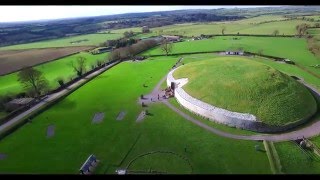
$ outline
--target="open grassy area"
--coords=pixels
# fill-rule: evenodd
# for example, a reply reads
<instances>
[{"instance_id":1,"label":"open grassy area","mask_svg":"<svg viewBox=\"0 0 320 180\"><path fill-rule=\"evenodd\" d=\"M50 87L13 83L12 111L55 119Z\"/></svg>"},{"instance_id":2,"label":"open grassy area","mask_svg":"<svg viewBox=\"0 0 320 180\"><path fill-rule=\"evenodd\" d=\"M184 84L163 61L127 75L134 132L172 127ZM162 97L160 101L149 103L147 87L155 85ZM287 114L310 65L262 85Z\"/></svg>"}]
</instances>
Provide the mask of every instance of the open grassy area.
<instances>
[{"instance_id":1,"label":"open grassy area","mask_svg":"<svg viewBox=\"0 0 320 180\"><path fill-rule=\"evenodd\" d=\"M0 47L0 50L6 50L25 49L40 48L59 47L80 46L96 46L103 42L104 42L111 39L116 39L122 37L123 35L122 33L118 34L101 34L95 33L97 34L91 34L75 36L51 40L42 41L31 43L22 44L14 45L10 46Z\"/></svg>"},{"instance_id":2,"label":"open grassy area","mask_svg":"<svg viewBox=\"0 0 320 180\"><path fill-rule=\"evenodd\" d=\"M76 73L73 70L69 63L73 61L75 62L77 58L77 57L82 56L86 58L87 60L86 66L87 70L91 67L91 64L96 62L98 60L105 60L107 56L108 53L106 53L95 55L90 54L92 53L81 52L81 53L66 57L58 60L35 66L35 68L41 71L45 76L48 79L50 87L53 88L57 87L59 85L57 81L55 80L59 77L61 77L67 80L72 76L75 77ZM11 94L19 93L23 90L21 84L17 81L18 79L18 75L17 77L18 72L10 74L4 76L0 76L0 95Z\"/></svg>"},{"instance_id":3,"label":"open grassy area","mask_svg":"<svg viewBox=\"0 0 320 180\"><path fill-rule=\"evenodd\" d=\"M164 35L165 34L180 35L192 37L190 36L198 36L202 34L221 34L222 27L225 27L225 34L237 34L238 32L241 34L258 34L271 35L275 30L279 30L279 35L295 35L296 31L295 26L304 23L308 24L313 25L314 23L308 21L298 20L290 20L286 21L270 22L262 23L266 21L286 19L276 15L273 20L273 16L262 16L258 17L241 20L235 21L218 22L206 23L194 23L178 24L160 27L151 29L155 32L162 30ZM256 24L260 23L262 24Z\"/></svg>"},{"instance_id":4,"label":"open grassy area","mask_svg":"<svg viewBox=\"0 0 320 180\"><path fill-rule=\"evenodd\" d=\"M268 66L248 60L242 57L221 57L204 61L196 62L187 64L181 67L174 72L175 79L184 78L188 78L189 82L182 88L192 96L210 104L232 111L252 114L265 123L273 125L282 125L302 119L311 115L317 110L316 102L310 92L302 85L291 78Z\"/></svg>"},{"instance_id":5,"label":"open grassy area","mask_svg":"<svg viewBox=\"0 0 320 180\"><path fill-rule=\"evenodd\" d=\"M193 167L193 173L270 173L269 163L266 154L255 150L254 146L258 144L262 147L262 142L233 140L217 136L185 120L163 104L155 104L148 107L149 112L154 115L146 117L140 124L135 122L136 118L142 109L137 102L138 97L151 91L156 84L168 71L177 60L176 58L165 57L141 62L124 62L107 71L79 89L60 102L41 114L34 118L32 123L27 124L10 135L0 141L0 152L7 155L6 159L1 160L0 167L0 173L76 173L89 154L94 154L101 160L96 173L113 173L116 168L126 166L128 162L137 156L152 151L171 151L189 159ZM150 160L142 159L133 165L134 169L149 169L166 171L170 173L184 173L188 170L186 164L178 160L168 158L168 161L161 160L150 163ZM105 112L105 120L98 124L92 124L91 120L96 112ZM55 136L50 138L45 137L48 125L55 125ZM116 121L117 114L122 111L128 112L122 121ZM171 159L176 168L170 168L171 164ZM148 87L144 88L142 85L147 82Z\"/></svg>"},{"instance_id":6,"label":"open grassy area","mask_svg":"<svg viewBox=\"0 0 320 180\"><path fill-rule=\"evenodd\" d=\"M293 38L262 37L255 37L233 36L220 36L212 39L201 40L197 41L187 41L174 44L172 53L176 54L177 53L205 52L212 51L222 51L242 48L246 51L250 52L257 53L262 49L262 54L285 58L287 58L293 61L297 64L303 66L308 70L320 75L320 70L316 68L309 66L319 64L320 59L312 54L307 48L307 43L305 39ZM163 53L158 46L152 49L143 53L145 55L162 55ZM237 37L237 40L232 39Z\"/></svg>"}]
</instances>

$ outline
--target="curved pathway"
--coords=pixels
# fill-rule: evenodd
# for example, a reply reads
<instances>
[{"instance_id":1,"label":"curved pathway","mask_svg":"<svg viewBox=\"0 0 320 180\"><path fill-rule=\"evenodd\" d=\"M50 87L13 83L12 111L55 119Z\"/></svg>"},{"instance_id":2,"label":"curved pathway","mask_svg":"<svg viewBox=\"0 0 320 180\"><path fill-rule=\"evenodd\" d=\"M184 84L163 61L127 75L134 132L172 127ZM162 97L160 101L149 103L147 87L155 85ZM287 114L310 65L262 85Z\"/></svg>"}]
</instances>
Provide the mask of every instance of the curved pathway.
<instances>
[{"instance_id":1,"label":"curved pathway","mask_svg":"<svg viewBox=\"0 0 320 180\"><path fill-rule=\"evenodd\" d=\"M320 120L313 123L306 127L296 130L284 133L274 134L270 134L248 135L239 135L230 133L223 131L217 129L207 125L196 119L190 116L177 108L171 104L165 99L162 99L158 100L157 98L157 94L163 91L161 91L160 86L166 78L167 76L163 77L154 89L150 94L145 97L149 97L143 102L150 103L161 102L163 103L168 107L183 117L187 120L202 128L207 130L215 134L225 137L234 139L251 140L264 140L277 142L281 141L285 141L299 139L305 137L303 138L308 138L316 136L320 134ZM317 94L316 95L320 96L320 93L314 88L309 85L307 85L304 81L300 82L307 86L307 87L311 89L312 87L313 92ZM153 97L153 101L148 100L151 97Z\"/></svg>"}]
</instances>

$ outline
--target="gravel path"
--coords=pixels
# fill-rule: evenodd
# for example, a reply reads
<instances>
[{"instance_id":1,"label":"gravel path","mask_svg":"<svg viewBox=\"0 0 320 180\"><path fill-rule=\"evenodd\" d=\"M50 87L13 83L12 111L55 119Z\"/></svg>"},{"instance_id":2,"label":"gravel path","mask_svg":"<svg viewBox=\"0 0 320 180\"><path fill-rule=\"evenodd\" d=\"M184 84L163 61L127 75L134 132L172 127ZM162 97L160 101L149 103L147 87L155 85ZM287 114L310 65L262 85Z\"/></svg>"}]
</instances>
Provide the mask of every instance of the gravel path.
<instances>
[{"instance_id":1,"label":"gravel path","mask_svg":"<svg viewBox=\"0 0 320 180\"><path fill-rule=\"evenodd\" d=\"M141 106L142 102L147 105L148 104L157 102L161 102L161 101L165 100L162 96L166 93L160 89L162 88L160 88L162 83L166 80L167 75L164 77L163 77L155 87L151 93L147 95L144 95L144 99L141 99L140 96L138 102ZM158 100L158 96L159 94L160 98Z\"/></svg>"}]
</instances>

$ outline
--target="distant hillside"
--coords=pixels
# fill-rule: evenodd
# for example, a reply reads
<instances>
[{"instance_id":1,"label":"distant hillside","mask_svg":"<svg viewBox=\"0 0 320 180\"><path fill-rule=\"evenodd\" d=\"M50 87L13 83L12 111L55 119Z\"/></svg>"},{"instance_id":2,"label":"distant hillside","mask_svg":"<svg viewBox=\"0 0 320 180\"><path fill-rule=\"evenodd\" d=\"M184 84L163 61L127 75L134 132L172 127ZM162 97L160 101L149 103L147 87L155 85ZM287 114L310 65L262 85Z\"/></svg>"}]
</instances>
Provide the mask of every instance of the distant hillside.
<instances>
[{"instance_id":1,"label":"distant hillside","mask_svg":"<svg viewBox=\"0 0 320 180\"><path fill-rule=\"evenodd\" d=\"M243 19L247 17L251 17L268 14L287 15L296 15L318 13L320 12L319 6L284 6L282 7L245 8L238 8L226 9L222 8L218 9L202 9L165 11L153 12L135 13L130 13L113 15L79 18L59 19L57 20L21 22L17 23L0 23L0 46L5 46L39 41L64 37L72 35L76 35L94 33L104 30L148 26L151 28L180 23L197 22L202 22L223 21Z\"/></svg>"}]
</instances>

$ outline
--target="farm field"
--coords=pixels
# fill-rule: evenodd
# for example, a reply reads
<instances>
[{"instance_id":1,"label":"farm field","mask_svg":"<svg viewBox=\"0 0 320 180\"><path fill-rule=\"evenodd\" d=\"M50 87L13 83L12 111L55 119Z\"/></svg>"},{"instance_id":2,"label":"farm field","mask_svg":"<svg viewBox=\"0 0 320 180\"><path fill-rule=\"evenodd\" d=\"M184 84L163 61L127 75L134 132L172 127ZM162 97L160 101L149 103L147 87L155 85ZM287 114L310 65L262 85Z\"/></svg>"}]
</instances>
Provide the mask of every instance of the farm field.
<instances>
[{"instance_id":1,"label":"farm field","mask_svg":"<svg viewBox=\"0 0 320 180\"><path fill-rule=\"evenodd\" d=\"M221 28L225 26L225 34L236 34L239 32L240 34L267 35L271 35L275 30L279 30L279 35L295 35L296 31L295 26L304 23L311 25L315 24L309 21L299 20L290 20L284 21L274 22L261 23L262 22L269 21L273 18L269 16L267 18L261 17L236 21L217 22L209 23L196 23L192 24L188 23L186 24L172 25L156 28L150 29L154 32L161 30L163 34L181 35L186 36L199 36L202 34L221 34ZM278 16L277 16L275 19L276 20L284 19ZM262 24L256 24L258 23Z\"/></svg>"},{"instance_id":2,"label":"farm field","mask_svg":"<svg viewBox=\"0 0 320 180\"><path fill-rule=\"evenodd\" d=\"M0 47L0 50L11 50L24 49L43 48L60 47L81 46L97 46L101 43L108 40L115 39L119 38L123 36L123 34L101 34L97 33L95 34L91 34L75 36L51 40L42 41L31 43L14 45L2 47Z\"/></svg>"},{"instance_id":3,"label":"farm field","mask_svg":"<svg viewBox=\"0 0 320 180\"><path fill-rule=\"evenodd\" d=\"M264 64L255 62L244 57L229 57L210 58L204 61L190 63L179 68L173 73L174 79L188 78L188 83L182 88L193 97L205 102L221 108L236 112L245 113L249 113L255 115L258 119L267 124L279 126L300 120L306 117L309 117L315 113L317 109L316 101L310 92L302 85L295 80Z\"/></svg>"},{"instance_id":4,"label":"farm field","mask_svg":"<svg viewBox=\"0 0 320 180\"><path fill-rule=\"evenodd\" d=\"M0 153L6 154L8 158L1 160L0 169L1 173L76 173L89 154L94 154L101 160L96 173L115 173L114 170L120 167L126 167L131 160L137 156L152 151L170 151L188 159L193 168L192 173L270 173L269 163L266 154L255 150L254 146L258 144L262 146L261 142L235 140L223 138L210 133L194 125L161 104L152 104L148 110L154 115L146 117L142 122L135 122L137 116L142 109L137 102L138 97L151 91L156 84L168 71L177 60L177 58L169 57L158 57L158 58L141 62L124 62L107 71L79 89L60 102L41 114L34 118L32 123L27 124L0 141ZM155 154L155 156L147 156L138 160L132 165L130 170L145 170L151 169L173 173L191 173L188 165L180 159L161 154ZM92 124L91 120L96 112L105 112L105 118L100 124ZM50 138L46 138L46 130L49 125L55 125L55 135ZM128 112L122 121L116 121L117 114L122 111ZM175 168L170 168L169 162L174 163ZM158 159L170 159L170 162L164 160L154 161ZM32 143L26 139L32 136ZM145 88L141 85L145 83L149 86ZM247 154L240 157L239 154Z\"/></svg>"},{"instance_id":5,"label":"farm field","mask_svg":"<svg viewBox=\"0 0 320 180\"><path fill-rule=\"evenodd\" d=\"M36 65L58 59L62 57L66 56L82 51L88 50L94 47L91 47L82 46L80 47L74 47L58 48L38 49L22 50L18 50L0 51L0 76L3 75L17 71L25 67L35 66Z\"/></svg>"},{"instance_id":6,"label":"farm field","mask_svg":"<svg viewBox=\"0 0 320 180\"><path fill-rule=\"evenodd\" d=\"M87 60L86 66L87 70L91 67L91 64L96 62L98 60L105 60L108 54L108 53L99 54L97 55L93 55L89 53L83 52L79 52L81 53L62 58L61 59L50 62L36 66L34 67L37 69L41 71L47 79L49 82L50 88L54 88L58 86L59 85L57 81L55 80L59 77L61 77L66 80L67 80L72 77L75 77L76 74L70 66L69 64L73 61L75 62L77 58L77 57L81 56L86 58ZM18 75L17 77L18 72L17 72L3 76L0 76L0 96L2 95L11 94L15 94L20 92L23 90L21 84L17 81L18 79Z\"/></svg>"},{"instance_id":7,"label":"farm field","mask_svg":"<svg viewBox=\"0 0 320 180\"><path fill-rule=\"evenodd\" d=\"M267 55L275 56L289 59L293 61L297 64L304 66L308 70L320 75L319 69L309 66L319 64L319 58L313 55L307 48L307 43L305 39L294 38L262 37L255 37L233 36L219 36L212 39L208 39L195 41L188 41L176 43L174 44L172 54L186 53L199 52L222 51L229 50L236 50L241 48L245 51L257 53L262 49L262 54ZM154 55L163 55L159 47L156 47L142 54L147 56ZM237 37L237 40L233 39Z\"/></svg>"}]
</instances>

